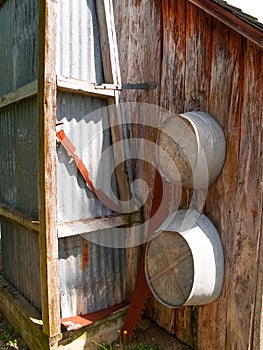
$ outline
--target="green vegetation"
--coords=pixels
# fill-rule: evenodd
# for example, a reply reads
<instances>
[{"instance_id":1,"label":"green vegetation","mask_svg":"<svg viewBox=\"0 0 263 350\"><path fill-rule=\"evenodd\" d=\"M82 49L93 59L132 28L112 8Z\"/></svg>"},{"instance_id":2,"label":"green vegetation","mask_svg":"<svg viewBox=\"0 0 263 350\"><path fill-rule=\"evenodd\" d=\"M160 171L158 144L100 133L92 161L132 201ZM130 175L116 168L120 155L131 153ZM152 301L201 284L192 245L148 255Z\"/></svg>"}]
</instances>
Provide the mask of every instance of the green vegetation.
<instances>
[{"instance_id":1,"label":"green vegetation","mask_svg":"<svg viewBox=\"0 0 263 350\"><path fill-rule=\"evenodd\" d=\"M7 322L1 313L0 314L0 342L6 345L6 349L19 349L18 344L19 339L21 338L21 334L19 329L16 327L7 323ZM1 346L0 348L3 349Z\"/></svg>"},{"instance_id":2,"label":"green vegetation","mask_svg":"<svg viewBox=\"0 0 263 350\"><path fill-rule=\"evenodd\" d=\"M110 344L111 345L103 344L95 344L98 346L98 350L112 350L116 349L123 350L159 350L159 347L155 344L146 345L142 343L135 345L119 345L119 344L115 346Z\"/></svg>"}]
</instances>

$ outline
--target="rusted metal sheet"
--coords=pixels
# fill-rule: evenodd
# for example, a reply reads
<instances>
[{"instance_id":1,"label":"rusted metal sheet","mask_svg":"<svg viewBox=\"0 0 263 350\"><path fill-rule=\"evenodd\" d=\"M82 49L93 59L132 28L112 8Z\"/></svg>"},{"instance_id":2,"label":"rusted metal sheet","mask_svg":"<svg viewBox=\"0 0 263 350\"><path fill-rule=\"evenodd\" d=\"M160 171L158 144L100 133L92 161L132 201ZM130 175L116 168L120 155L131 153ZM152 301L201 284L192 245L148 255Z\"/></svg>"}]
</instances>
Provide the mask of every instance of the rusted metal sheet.
<instances>
[{"instance_id":1,"label":"rusted metal sheet","mask_svg":"<svg viewBox=\"0 0 263 350\"><path fill-rule=\"evenodd\" d=\"M58 23L57 62L57 74L64 76L93 82L102 83L103 81L100 46L96 12L95 5L93 0L77 0L73 1L69 0L58 0Z\"/></svg>"},{"instance_id":2,"label":"rusted metal sheet","mask_svg":"<svg viewBox=\"0 0 263 350\"><path fill-rule=\"evenodd\" d=\"M63 318L61 320L62 325L66 328L67 331L76 330L85 326L91 325L93 323L97 321L101 320L111 314L124 307L126 307L127 303L120 303L102 310L90 313L87 314L73 317Z\"/></svg>"},{"instance_id":3,"label":"rusted metal sheet","mask_svg":"<svg viewBox=\"0 0 263 350\"><path fill-rule=\"evenodd\" d=\"M36 113L37 115L36 104L36 98L32 98L10 107L4 110L0 111L0 138L1 142L0 153L0 172L1 176L0 187L0 202L6 205L18 210L23 214L37 219L38 215L38 200L37 171L37 137L36 132L37 124Z\"/></svg>"},{"instance_id":4,"label":"rusted metal sheet","mask_svg":"<svg viewBox=\"0 0 263 350\"><path fill-rule=\"evenodd\" d=\"M59 266L60 288L61 312L62 317L69 317L96 311L103 309L121 302L125 299L125 250L105 247L91 243L87 239L80 236L73 236L59 239Z\"/></svg>"},{"instance_id":5,"label":"rusted metal sheet","mask_svg":"<svg viewBox=\"0 0 263 350\"><path fill-rule=\"evenodd\" d=\"M39 238L38 233L31 231L31 232L25 229L21 226L1 218L0 222L1 226L2 264L2 274L5 279L18 290L18 292L26 298L37 310L41 311L40 273L39 248Z\"/></svg>"},{"instance_id":6,"label":"rusted metal sheet","mask_svg":"<svg viewBox=\"0 0 263 350\"><path fill-rule=\"evenodd\" d=\"M14 0L16 1L7 0L0 10L0 76L2 77L0 80L0 94L5 94L23 86L35 80L37 76L37 38L38 32L37 28L38 22L38 0Z\"/></svg>"}]
</instances>

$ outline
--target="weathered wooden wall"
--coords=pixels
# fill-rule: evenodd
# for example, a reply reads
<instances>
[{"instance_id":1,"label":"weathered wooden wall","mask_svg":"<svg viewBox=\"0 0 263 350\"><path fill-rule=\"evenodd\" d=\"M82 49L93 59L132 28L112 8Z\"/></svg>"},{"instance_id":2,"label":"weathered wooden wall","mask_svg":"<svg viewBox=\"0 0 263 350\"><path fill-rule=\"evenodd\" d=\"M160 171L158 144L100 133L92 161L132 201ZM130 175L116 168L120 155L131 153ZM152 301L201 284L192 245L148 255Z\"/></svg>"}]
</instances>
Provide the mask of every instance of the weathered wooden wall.
<instances>
[{"instance_id":1,"label":"weathered wooden wall","mask_svg":"<svg viewBox=\"0 0 263 350\"><path fill-rule=\"evenodd\" d=\"M134 82L156 81L158 88L151 92L126 92L122 99L129 101L141 101L160 105L176 113L200 108L214 116L223 127L227 142L227 154L224 169L219 179L209 190L204 211L217 227L221 235L225 254L225 280L223 292L218 301L206 306L173 310L165 308L152 298L147 313L168 330L176 333L179 338L199 349L205 350L212 349L260 349L263 345L261 326L262 327L262 164L263 66L263 49L254 44L185 0L171 1L114 1L122 78L123 81ZM184 193L183 205L189 201L190 193ZM150 184L152 174L144 172L144 178L149 178Z\"/></svg>"}]
</instances>

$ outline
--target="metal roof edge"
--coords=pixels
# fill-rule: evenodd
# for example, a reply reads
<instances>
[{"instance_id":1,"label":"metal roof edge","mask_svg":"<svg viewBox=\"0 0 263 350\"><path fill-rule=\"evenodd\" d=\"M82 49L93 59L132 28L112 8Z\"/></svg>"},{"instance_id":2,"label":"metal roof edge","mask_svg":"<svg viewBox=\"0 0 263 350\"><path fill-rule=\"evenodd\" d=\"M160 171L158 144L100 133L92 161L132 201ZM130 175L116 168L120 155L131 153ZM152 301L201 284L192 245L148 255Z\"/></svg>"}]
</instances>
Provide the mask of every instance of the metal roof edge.
<instances>
[{"instance_id":1,"label":"metal roof edge","mask_svg":"<svg viewBox=\"0 0 263 350\"><path fill-rule=\"evenodd\" d=\"M254 21L250 20L254 17L244 14L240 9L240 14L239 11L233 11L233 9L238 9L233 6L231 10L231 5L225 4L221 1L201 0L187 0L191 3L200 8L212 16L225 24L229 27L245 37L255 43L259 46L263 48L263 26L261 23Z\"/></svg>"},{"instance_id":2,"label":"metal roof edge","mask_svg":"<svg viewBox=\"0 0 263 350\"><path fill-rule=\"evenodd\" d=\"M239 17L245 21L249 23L253 26L257 28L263 32L263 23L258 21L258 19L254 16L242 11L242 9L235 6L229 4L227 1L223 0L211 0L217 3L221 6L225 8L229 11L235 15Z\"/></svg>"}]
</instances>

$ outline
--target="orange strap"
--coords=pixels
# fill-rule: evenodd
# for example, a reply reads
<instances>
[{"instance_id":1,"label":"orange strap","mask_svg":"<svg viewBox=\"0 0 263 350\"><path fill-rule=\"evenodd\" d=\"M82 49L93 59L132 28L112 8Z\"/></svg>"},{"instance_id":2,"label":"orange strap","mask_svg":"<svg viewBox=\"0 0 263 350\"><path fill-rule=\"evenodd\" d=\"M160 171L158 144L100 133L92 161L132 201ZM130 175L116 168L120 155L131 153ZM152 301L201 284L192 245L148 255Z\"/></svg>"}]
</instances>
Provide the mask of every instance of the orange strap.
<instances>
[{"instance_id":1,"label":"orange strap","mask_svg":"<svg viewBox=\"0 0 263 350\"><path fill-rule=\"evenodd\" d=\"M89 173L86 167L83 162L75 153L76 148L74 146L66 135L64 131L65 130L61 130L55 134L57 135L56 136L67 151L74 160L78 168L82 175L90 190L96 195L96 191L91 180L89 176Z\"/></svg>"},{"instance_id":2,"label":"orange strap","mask_svg":"<svg viewBox=\"0 0 263 350\"><path fill-rule=\"evenodd\" d=\"M56 135L58 139L67 151L69 154L74 160L80 172L83 177L89 188L93 193L96 197L99 200L108 208L116 212L121 212L120 207L116 204L105 194L100 190L96 190L90 178L88 170L83 162L75 153L76 148L75 147L65 133L64 130L60 130L60 131L56 133Z\"/></svg>"}]
</instances>

